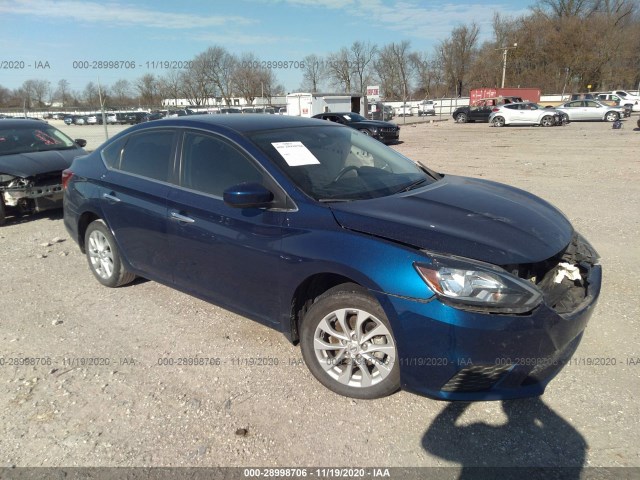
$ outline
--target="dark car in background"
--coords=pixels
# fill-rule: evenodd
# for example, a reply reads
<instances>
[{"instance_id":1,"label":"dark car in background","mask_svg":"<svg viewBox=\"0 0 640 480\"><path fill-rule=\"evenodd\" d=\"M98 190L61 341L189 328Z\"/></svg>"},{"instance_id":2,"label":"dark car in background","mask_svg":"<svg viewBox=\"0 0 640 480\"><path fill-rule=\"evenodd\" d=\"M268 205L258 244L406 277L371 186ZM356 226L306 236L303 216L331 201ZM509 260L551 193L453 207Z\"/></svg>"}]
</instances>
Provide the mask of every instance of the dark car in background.
<instances>
[{"instance_id":1,"label":"dark car in background","mask_svg":"<svg viewBox=\"0 0 640 480\"><path fill-rule=\"evenodd\" d=\"M517 102L523 102L521 97L506 96L504 97L494 97L482 99L477 101L472 105L458 107L452 114L453 119L458 123L477 122L488 122L491 114L494 107Z\"/></svg>"},{"instance_id":2,"label":"dark car in background","mask_svg":"<svg viewBox=\"0 0 640 480\"><path fill-rule=\"evenodd\" d=\"M128 124L133 125L140 123L144 117L149 112L137 111L135 112L129 112L124 115L124 123Z\"/></svg>"},{"instance_id":3,"label":"dark car in background","mask_svg":"<svg viewBox=\"0 0 640 480\"><path fill-rule=\"evenodd\" d=\"M399 139L400 127L392 123L378 120L369 120L359 114L351 112L330 112L318 114L312 117L319 119L326 120L347 126L357 130L364 134L372 137L384 143L396 143Z\"/></svg>"},{"instance_id":4,"label":"dark car in background","mask_svg":"<svg viewBox=\"0 0 640 480\"><path fill-rule=\"evenodd\" d=\"M25 215L50 209L62 207L62 188L61 181L62 171L70 166L73 159L86 153L82 148L87 142L81 139L72 140L56 128L41 121L33 120L17 120L1 119L0 124L0 225L4 224L7 216L16 215Z\"/></svg>"},{"instance_id":5,"label":"dark car in background","mask_svg":"<svg viewBox=\"0 0 640 480\"><path fill-rule=\"evenodd\" d=\"M597 253L558 209L530 193L491 181L436 173L375 140L340 124L299 117L260 115L199 115L148 122L125 130L64 171L64 226L86 255L90 272L106 287L122 286L138 276L154 280L244 315L280 331L300 346L305 363L319 382L338 394L360 398L380 398L401 388L444 400L506 399L539 395L575 352L600 294L601 274ZM215 349L216 333L202 332Z\"/></svg>"},{"instance_id":6,"label":"dark car in background","mask_svg":"<svg viewBox=\"0 0 640 480\"><path fill-rule=\"evenodd\" d=\"M147 114L142 117L141 122L145 122L157 120L167 117L165 112L153 112Z\"/></svg>"}]
</instances>

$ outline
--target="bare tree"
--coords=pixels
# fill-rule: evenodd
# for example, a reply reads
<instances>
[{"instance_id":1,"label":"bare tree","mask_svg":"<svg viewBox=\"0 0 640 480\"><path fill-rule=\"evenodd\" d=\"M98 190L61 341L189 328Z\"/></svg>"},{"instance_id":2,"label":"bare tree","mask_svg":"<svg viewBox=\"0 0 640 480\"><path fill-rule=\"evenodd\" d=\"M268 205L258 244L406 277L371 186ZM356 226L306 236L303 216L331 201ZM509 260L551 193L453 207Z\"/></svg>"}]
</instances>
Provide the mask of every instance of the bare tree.
<instances>
[{"instance_id":1,"label":"bare tree","mask_svg":"<svg viewBox=\"0 0 640 480\"><path fill-rule=\"evenodd\" d=\"M353 71L350 59L349 52L344 46L340 51L332 53L328 55L325 63L328 77L334 87L340 89L345 92L351 92L352 86L351 78Z\"/></svg>"},{"instance_id":2,"label":"bare tree","mask_svg":"<svg viewBox=\"0 0 640 480\"><path fill-rule=\"evenodd\" d=\"M86 84L86 85L83 91L82 97L84 102L87 106L92 107L99 105L99 94L97 85L91 81Z\"/></svg>"},{"instance_id":3,"label":"bare tree","mask_svg":"<svg viewBox=\"0 0 640 480\"><path fill-rule=\"evenodd\" d=\"M143 105L155 105L158 101L158 79L152 74L148 73L137 79L134 84L139 94L139 103Z\"/></svg>"},{"instance_id":4,"label":"bare tree","mask_svg":"<svg viewBox=\"0 0 640 480\"><path fill-rule=\"evenodd\" d=\"M262 67L258 58L253 53L245 53L239 60L235 70L234 81L234 89L237 94L245 99L248 104L253 104L254 100L263 94L265 83L270 83L272 79L270 75L272 71Z\"/></svg>"},{"instance_id":5,"label":"bare tree","mask_svg":"<svg viewBox=\"0 0 640 480\"><path fill-rule=\"evenodd\" d=\"M57 88L54 95L57 100L60 101L63 106L66 105L69 99L69 93L70 87L69 83L66 79L62 79L58 81Z\"/></svg>"},{"instance_id":6,"label":"bare tree","mask_svg":"<svg viewBox=\"0 0 640 480\"><path fill-rule=\"evenodd\" d=\"M468 26L460 26L453 29L451 36L447 39L441 42L437 49L437 54L449 87L458 95L462 95L467 82L468 72L470 69L479 33L479 27L474 23Z\"/></svg>"},{"instance_id":7,"label":"bare tree","mask_svg":"<svg viewBox=\"0 0 640 480\"><path fill-rule=\"evenodd\" d=\"M118 105L125 105L130 102L130 98L132 94L132 90L131 85L129 81L125 79L119 79L111 86L111 90L114 103Z\"/></svg>"},{"instance_id":8,"label":"bare tree","mask_svg":"<svg viewBox=\"0 0 640 480\"><path fill-rule=\"evenodd\" d=\"M179 78L174 80L180 85L180 89L184 94L189 104L197 106L202 105L210 98L215 97L216 87L214 82L211 77L211 66L205 56L199 55L192 61L189 69L181 73Z\"/></svg>"},{"instance_id":9,"label":"bare tree","mask_svg":"<svg viewBox=\"0 0 640 480\"><path fill-rule=\"evenodd\" d=\"M316 92L320 91L321 85L324 80L327 76L327 70L323 58L314 54L306 56L303 60L304 64L303 73L303 81L300 89L312 92Z\"/></svg>"},{"instance_id":10,"label":"bare tree","mask_svg":"<svg viewBox=\"0 0 640 480\"><path fill-rule=\"evenodd\" d=\"M365 94L366 86L371 76L371 72L377 52L377 46L367 42L356 41L351 46L349 50L349 60L354 80L352 83L355 91Z\"/></svg>"},{"instance_id":11,"label":"bare tree","mask_svg":"<svg viewBox=\"0 0 640 480\"><path fill-rule=\"evenodd\" d=\"M164 76L159 79L159 92L163 99L173 99L177 103L178 99L184 96L184 71L174 69L170 69ZM211 94L216 92L207 92Z\"/></svg>"},{"instance_id":12,"label":"bare tree","mask_svg":"<svg viewBox=\"0 0 640 480\"><path fill-rule=\"evenodd\" d=\"M539 0L537 5L534 7L534 11L546 14L547 11L550 11L552 16L557 18L570 17L587 17L597 10L600 0Z\"/></svg>"},{"instance_id":13,"label":"bare tree","mask_svg":"<svg viewBox=\"0 0 640 480\"><path fill-rule=\"evenodd\" d=\"M50 81L40 79L32 80L32 87L33 97L38 107L45 107L45 100L50 94Z\"/></svg>"},{"instance_id":14,"label":"bare tree","mask_svg":"<svg viewBox=\"0 0 640 480\"><path fill-rule=\"evenodd\" d=\"M235 57L226 51L223 47L216 46L210 47L204 52L196 56L194 60L194 64L198 62L205 77L207 88L213 89L226 101L227 105L231 105L234 92L234 76L238 61ZM186 74L191 75L191 70Z\"/></svg>"}]
</instances>

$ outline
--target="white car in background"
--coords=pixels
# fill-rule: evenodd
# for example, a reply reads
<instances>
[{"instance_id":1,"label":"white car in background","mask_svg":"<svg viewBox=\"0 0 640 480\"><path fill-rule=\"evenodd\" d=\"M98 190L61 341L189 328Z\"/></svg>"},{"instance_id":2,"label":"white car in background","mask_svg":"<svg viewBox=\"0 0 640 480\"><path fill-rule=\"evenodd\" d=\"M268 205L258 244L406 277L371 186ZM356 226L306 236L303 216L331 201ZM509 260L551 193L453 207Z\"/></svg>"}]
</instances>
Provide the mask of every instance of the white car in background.
<instances>
[{"instance_id":1,"label":"white car in background","mask_svg":"<svg viewBox=\"0 0 640 480\"><path fill-rule=\"evenodd\" d=\"M517 102L494 107L489 117L489 124L493 126L500 127L507 125L538 125L547 127L562 124L561 113L555 109L551 108L545 108L535 103L529 102Z\"/></svg>"},{"instance_id":2,"label":"white car in background","mask_svg":"<svg viewBox=\"0 0 640 480\"><path fill-rule=\"evenodd\" d=\"M395 108L397 109L396 110L396 116L400 117L407 116L412 116L413 114L411 105L406 104Z\"/></svg>"},{"instance_id":3,"label":"white car in background","mask_svg":"<svg viewBox=\"0 0 640 480\"><path fill-rule=\"evenodd\" d=\"M581 121L596 120L612 122L618 120L624 116L624 107L606 105L595 100L576 100L561 105L555 108L568 116L570 121Z\"/></svg>"},{"instance_id":4,"label":"white car in background","mask_svg":"<svg viewBox=\"0 0 640 480\"><path fill-rule=\"evenodd\" d=\"M421 116L434 115L435 117L436 112L435 108L436 104L431 100L425 100L419 104L418 107L418 115Z\"/></svg>"}]
</instances>

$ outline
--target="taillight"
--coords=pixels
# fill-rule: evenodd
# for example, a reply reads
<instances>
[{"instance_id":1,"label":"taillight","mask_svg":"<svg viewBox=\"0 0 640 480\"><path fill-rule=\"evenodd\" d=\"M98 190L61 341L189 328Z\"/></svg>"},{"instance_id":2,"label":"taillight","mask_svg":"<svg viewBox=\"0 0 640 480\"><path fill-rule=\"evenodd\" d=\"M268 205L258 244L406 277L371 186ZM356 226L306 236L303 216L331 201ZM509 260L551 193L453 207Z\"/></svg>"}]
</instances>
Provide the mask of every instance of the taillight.
<instances>
[{"instance_id":1,"label":"taillight","mask_svg":"<svg viewBox=\"0 0 640 480\"><path fill-rule=\"evenodd\" d=\"M499 108L498 107L494 107L492 110L492 112L498 112L499 110Z\"/></svg>"},{"instance_id":2,"label":"taillight","mask_svg":"<svg viewBox=\"0 0 640 480\"><path fill-rule=\"evenodd\" d=\"M62 186L65 191L66 189L69 181L70 181L74 174L70 169L64 169L62 173Z\"/></svg>"}]
</instances>

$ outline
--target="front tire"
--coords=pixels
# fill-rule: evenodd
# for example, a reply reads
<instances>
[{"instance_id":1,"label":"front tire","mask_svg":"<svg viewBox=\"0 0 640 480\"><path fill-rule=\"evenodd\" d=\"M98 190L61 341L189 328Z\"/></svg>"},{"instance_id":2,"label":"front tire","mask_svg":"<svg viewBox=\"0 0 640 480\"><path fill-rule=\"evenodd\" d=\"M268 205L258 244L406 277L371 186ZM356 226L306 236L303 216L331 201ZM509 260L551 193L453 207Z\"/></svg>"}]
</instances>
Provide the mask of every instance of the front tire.
<instances>
[{"instance_id":1,"label":"front tire","mask_svg":"<svg viewBox=\"0 0 640 480\"><path fill-rule=\"evenodd\" d=\"M605 116L605 121L609 122L613 122L619 119L619 115L617 112L609 111Z\"/></svg>"},{"instance_id":2,"label":"front tire","mask_svg":"<svg viewBox=\"0 0 640 480\"><path fill-rule=\"evenodd\" d=\"M545 115L541 120L540 122L541 126L546 127L550 127L555 125L555 122L553 117L548 115Z\"/></svg>"},{"instance_id":3,"label":"front tire","mask_svg":"<svg viewBox=\"0 0 640 480\"><path fill-rule=\"evenodd\" d=\"M395 340L390 325L380 304L363 288L354 284L343 284L328 290L313 303L304 317L301 328L301 349L306 365L319 382L332 391L344 396L363 399L374 399L390 395L400 388L399 365Z\"/></svg>"},{"instance_id":4,"label":"front tire","mask_svg":"<svg viewBox=\"0 0 640 480\"><path fill-rule=\"evenodd\" d=\"M365 135L370 136L371 136L371 132L369 130L365 129L360 129L362 130L358 130Z\"/></svg>"},{"instance_id":5,"label":"front tire","mask_svg":"<svg viewBox=\"0 0 640 480\"><path fill-rule=\"evenodd\" d=\"M110 231L103 220L99 219L92 222L88 227L85 234L85 247L88 264L92 272L98 281L103 285L112 288L118 287L129 283L135 279L135 275L127 271L122 264L121 258L114 238Z\"/></svg>"}]
</instances>

